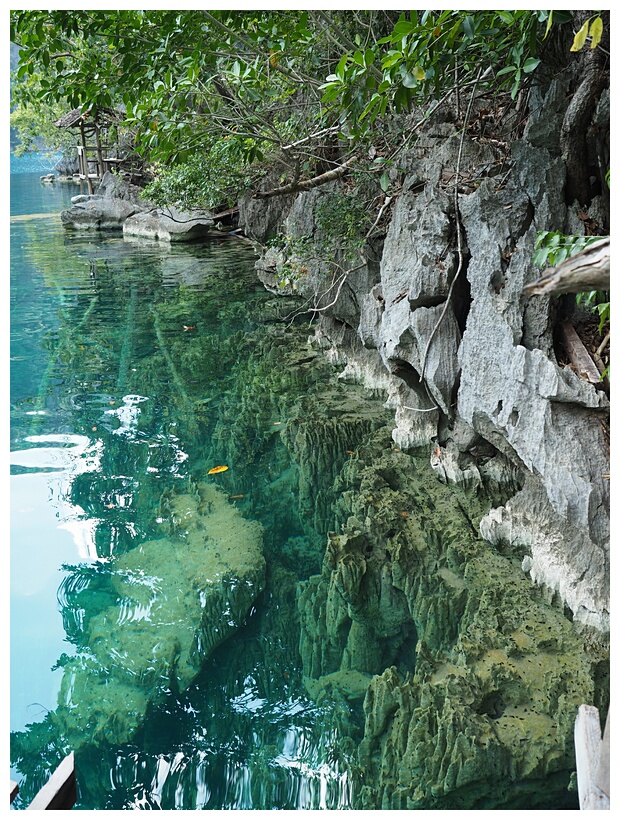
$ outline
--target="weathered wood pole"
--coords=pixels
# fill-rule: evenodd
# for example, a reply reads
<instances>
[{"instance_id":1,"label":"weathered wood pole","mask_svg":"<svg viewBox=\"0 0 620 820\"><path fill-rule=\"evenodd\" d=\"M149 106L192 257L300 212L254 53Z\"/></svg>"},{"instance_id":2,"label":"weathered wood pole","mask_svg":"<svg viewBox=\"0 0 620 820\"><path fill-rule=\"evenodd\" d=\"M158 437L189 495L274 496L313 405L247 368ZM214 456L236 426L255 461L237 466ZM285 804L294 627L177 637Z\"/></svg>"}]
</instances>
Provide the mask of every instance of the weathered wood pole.
<instances>
[{"instance_id":1,"label":"weathered wood pole","mask_svg":"<svg viewBox=\"0 0 620 820\"><path fill-rule=\"evenodd\" d=\"M87 182L89 194L93 194L94 191L92 182L89 175L86 137L83 118L80 119L80 131L82 143L82 150L80 153L84 170L82 172L85 176Z\"/></svg>"},{"instance_id":2,"label":"weathered wood pole","mask_svg":"<svg viewBox=\"0 0 620 820\"><path fill-rule=\"evenodd\" d=\"M29 810L66 810L72 808L77 798L74 752L70 752L61 762L45 785L39 791L27 808Z\"/></svg>"},{"instance_id":3,"label":"weathered wood pole","mask_svg":"<svg viewBox=\"0 0 620 820\"><path fill-rule=\"evenodd\" d=\"M609 715L607 719L604 738L601 738L601 729L598 709L590 705L580 705L575 722L574 735L580 810L610 810L610 785L609 762L610 745L609 732Z\"/></svg>"}]
</instances>

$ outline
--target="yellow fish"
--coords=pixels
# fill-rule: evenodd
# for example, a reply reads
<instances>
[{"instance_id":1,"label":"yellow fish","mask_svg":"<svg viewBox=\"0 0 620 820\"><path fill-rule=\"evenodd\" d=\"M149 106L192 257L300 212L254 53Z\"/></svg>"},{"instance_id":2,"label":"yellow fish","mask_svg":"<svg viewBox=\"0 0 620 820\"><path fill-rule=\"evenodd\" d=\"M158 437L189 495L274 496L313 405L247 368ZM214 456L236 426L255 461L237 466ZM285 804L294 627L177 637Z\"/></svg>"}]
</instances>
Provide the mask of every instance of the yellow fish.
<instances>
[{"instance_id":1,"label":"yellow fish","mask_svg":"<svg viewBox=\"0 0 620 820\"><path fill-rule=\"evenodd\" d=\"M208 471L208 475L220 473L225 471L229 469L228 466L216 466Z\"/></svg>"}]
</instances>

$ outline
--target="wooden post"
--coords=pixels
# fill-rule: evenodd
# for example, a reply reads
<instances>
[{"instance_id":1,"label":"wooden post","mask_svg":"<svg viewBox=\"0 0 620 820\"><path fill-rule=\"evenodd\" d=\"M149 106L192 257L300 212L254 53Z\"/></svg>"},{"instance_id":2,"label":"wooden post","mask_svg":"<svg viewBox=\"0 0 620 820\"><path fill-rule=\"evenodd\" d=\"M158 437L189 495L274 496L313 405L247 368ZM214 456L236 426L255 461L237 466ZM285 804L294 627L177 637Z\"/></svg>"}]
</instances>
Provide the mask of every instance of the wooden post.
<instances>
[{"instance_id":1,"label":"wooden post","mask_svg":"<svg viewBox=\"0 0 620 820\"><path fill-rule=\"evenodd\" d=\"M27 808L29 810L50 810L54 809L61 810L71 809L75 803L77 796L75 771L74 752L66 756L53 773L49 780L39 791Z\"/></svg>"},{"instance_id":2,"label":"wooden post","mask_svg":"<svg viewBox=\"0 0 620 820\"><path fill-rule=\"evenodd\" d=\"M12 803L17 795L19 791L19 787L17 782L12 780L10 782L10 802Z\"/></svg>"},{"instance_id":3,"label":"wooden post","mask_svg":"<svg viewBox=\"0 0 620 820\"><path fill-rule=\"evenodd\" d=\"M598 708L588 705L581 705L575 721L574 733L579 801L581 810L610 810L609 755L609 715L607 719L604 741L601 737L601 729Z\"/></svg>"},{"instance_id":4,"label":"wooden post","mask_svg":"<svg viewBox=\"0 0 620 820\"><path fill-rule=\"evenodd\" d=\"M83 174L84 173L87 181L89 194L93 194L94 191L91 179L90 178L88 164L88 159L86 147L86 137L83 119L82 117L80 120L80 130L82 142L82 154L84 166Z\"/></svg>"},{"instance_id":5,"label":"wooden post","mask_svg":"<svg viewBox=\"0 0 620 820\"><path fill-rule=\"evenodd\" d=\"M100 134L100 127L96 119L93 125L94 125L94 131L96 143L98 174L101 181L105 172Z\"/></svg>"}]
</instances>

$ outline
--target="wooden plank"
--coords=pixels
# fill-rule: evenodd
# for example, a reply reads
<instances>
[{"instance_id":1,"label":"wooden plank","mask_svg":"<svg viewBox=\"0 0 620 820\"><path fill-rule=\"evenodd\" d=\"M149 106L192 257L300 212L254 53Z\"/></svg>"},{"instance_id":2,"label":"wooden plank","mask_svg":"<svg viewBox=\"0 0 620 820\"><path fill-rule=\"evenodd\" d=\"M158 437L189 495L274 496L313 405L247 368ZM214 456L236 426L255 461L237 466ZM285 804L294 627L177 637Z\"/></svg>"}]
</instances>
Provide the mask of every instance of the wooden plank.
<instances>
[{"instance_id":1,"label":"wooden plank","mask_svg":"<svg viewBox=\"0 0 620 820\"><path fill-rule=\"evenodd\" d=\"M17 795L19 791L19 787L17 782L12 780L10 782L10 802L12 803Z\"/></svg>"},{"instance_id":2,"label":"wooden plank","mask_svg":"<svg viewBox=\"0 0 620 820\"><path fill-rule=\"evenodd\" d=\"M75 803L77 796L75 770L74 753L70 752L63 760L53 773L49 780L39 791L27 808L29 810L48 810L55 809L60 810L71 809Z\"/></svg>"},{"instance_id":3,"label":"wooden plank","mask_svg":"<svg viewBox=\"0 0 620 820\"><path fill-rule=\"evenodd\" d=\"M566 353L579 376L592 384L597 385L601 383L601 375L584 345L571 323L565 320L560 327L562 340Z\"/></svg>"},{"instance_id":4,"label":"wooden plank","mask_svg":"<svg viewBox=\"0 0 620 820\"><path fill-rule=\"evenodd\" d=\"M577 769L577 779L580 810L609 810L610 806L609 794L604 791L597 783L597 777L601 760L602 743L600 722L598 710L595 706L583 705L579 707L575 723L574 732L575 750Z\"/></svg>"}]
</instances>

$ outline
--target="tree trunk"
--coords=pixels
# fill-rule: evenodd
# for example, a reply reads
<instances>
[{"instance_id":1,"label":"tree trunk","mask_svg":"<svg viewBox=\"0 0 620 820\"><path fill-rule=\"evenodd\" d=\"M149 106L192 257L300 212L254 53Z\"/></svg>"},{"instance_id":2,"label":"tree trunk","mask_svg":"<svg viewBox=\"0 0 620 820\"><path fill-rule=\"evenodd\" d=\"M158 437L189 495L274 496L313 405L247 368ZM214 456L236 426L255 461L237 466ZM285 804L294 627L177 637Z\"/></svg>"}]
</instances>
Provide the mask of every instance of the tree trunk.
<instances>
[{"instance_id":1,"label":"tree trunk","mask_svg":"<svg viewBox=\"0 0 620 820\"><path fill-rule=\"evenodd\" d=\"M569 205L576 201L587 208L592 198L589 178L587 133L602 90L608 85L609 77L603 67L604 54L596 50L584 54L582 78L566 111L560 133L560 144L567 171L566 192L566 201Z\"/></svg>"},{"instance_id":2,"label":"tree trunk","mask_svg":"<svg viewBox=\"0 0 620 820\"><path fill-rule=\"evenodd\" d=\"M299 182L291 182L284 186L266 191L260 191L255 193L253 198L258 199L270 198L270 197L311 190L335 179L342 177L349 171L351 166L357 161L357 157L354 156L339 166L312 179Z\"/></svg>"}]
</instances>

